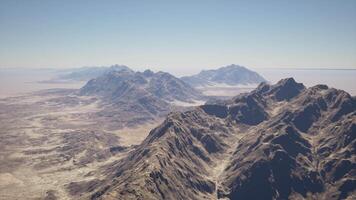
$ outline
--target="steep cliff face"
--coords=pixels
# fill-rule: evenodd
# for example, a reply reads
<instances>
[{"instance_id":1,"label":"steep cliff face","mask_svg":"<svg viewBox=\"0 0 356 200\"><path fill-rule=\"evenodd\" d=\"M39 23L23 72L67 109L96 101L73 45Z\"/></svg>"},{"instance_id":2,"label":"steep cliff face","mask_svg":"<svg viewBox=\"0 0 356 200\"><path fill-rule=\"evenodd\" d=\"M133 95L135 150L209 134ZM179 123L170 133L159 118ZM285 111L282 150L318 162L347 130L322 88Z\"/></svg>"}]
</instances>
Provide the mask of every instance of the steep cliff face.
<instances>
[{"instance_id":1,"label":"steep cliff face","mask_svg":"<svg viewBox=\"0 0 356 200\"><path fill-rule=\"evenodd\" d=\"M356 100L344 91L333 89L323 85L307 88L291 79L283 79L275 85L262 84L254 91L217 104L203 105L191 111L171 114L160 126L152 130L147 138L125 158L114 163L106 169L107 176L93 189L83 192L84 197L95 199L215 199L219 198L240 199L336 199L355 198L355 169Z\"/></svg>"}]
</instances>

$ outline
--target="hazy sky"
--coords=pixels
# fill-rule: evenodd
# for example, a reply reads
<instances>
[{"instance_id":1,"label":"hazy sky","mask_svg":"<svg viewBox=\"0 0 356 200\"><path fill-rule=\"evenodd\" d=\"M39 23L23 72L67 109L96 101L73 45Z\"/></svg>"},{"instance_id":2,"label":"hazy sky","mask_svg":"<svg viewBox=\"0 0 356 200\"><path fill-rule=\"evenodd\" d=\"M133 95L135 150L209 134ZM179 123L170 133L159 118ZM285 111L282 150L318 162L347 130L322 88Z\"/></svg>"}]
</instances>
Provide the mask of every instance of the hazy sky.
<instances>
[{"instance_id":1,"label":"hazy sky","mask_svg":"<svg viewBox=\"0 0 356 200\"><path fill-rule=\"evenodd\" d=\"M99 65L124 64L139 70L149 67L155 70L162 70L179 73L192 73L204 68L213 68L233 63L255 68L268 67L295 67L356 68L356 0L298 0L224 1L220 0L212 1L182 1L128 0L124 1L88 0L84 1L76 0L0 0L0 67L73 67Z\"/></svg>"}]
</instances>

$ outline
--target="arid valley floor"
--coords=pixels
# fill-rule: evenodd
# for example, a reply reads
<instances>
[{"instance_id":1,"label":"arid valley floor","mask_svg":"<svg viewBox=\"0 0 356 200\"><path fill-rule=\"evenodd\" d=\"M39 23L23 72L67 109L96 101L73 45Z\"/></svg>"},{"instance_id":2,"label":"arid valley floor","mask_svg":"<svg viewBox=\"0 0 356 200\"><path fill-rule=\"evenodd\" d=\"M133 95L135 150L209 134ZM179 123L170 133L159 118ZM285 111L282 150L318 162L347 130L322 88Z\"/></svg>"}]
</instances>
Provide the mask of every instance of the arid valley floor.
<instances>
[{"instance_id":1,"label":"arid valley floor","mask_svg":"<svg viewBox=\"0 0 356 200\"><path fill-rule=\"evenodd\" d=\"M0 195L0 199L52 199L56 197L60 199L69 199L65 186L73 181L89 180L100 175L100 167L120 158L130 151L131 147L140 143L147 135L152 128L156 126L161 121L153 121L142 126L124 128L118 127L111 121L97 115L101 108L99 100L94 97L86 97L71 95L74 90L50 90L23 96L1 99L0 104Z\"/></svg>"}]
</instances>

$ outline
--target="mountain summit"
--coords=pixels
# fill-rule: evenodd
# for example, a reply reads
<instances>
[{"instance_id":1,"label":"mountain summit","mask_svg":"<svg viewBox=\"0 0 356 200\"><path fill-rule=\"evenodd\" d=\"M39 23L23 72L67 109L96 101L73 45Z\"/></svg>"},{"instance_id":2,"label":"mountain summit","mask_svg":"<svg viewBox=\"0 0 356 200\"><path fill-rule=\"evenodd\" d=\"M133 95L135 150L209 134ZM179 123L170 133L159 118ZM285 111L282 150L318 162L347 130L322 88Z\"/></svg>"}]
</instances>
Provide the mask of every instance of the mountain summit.
<instances>
[{"instance_id":1,"label":"mountain summit","mask_svg":"<svg viewBox=\"0 0 356 200\"><path fill-rule=\"evenodd\" d=\"M257 73L246 68L242 66L236 65L235 64L223 67L213 70L203 70L198 74L191 76L182 77L181 79L195 87L204 86L211 86L219 84L225 84L233 86L238 85L243 85L258 84L267 81Z\"/></svg>"}]
</instances>

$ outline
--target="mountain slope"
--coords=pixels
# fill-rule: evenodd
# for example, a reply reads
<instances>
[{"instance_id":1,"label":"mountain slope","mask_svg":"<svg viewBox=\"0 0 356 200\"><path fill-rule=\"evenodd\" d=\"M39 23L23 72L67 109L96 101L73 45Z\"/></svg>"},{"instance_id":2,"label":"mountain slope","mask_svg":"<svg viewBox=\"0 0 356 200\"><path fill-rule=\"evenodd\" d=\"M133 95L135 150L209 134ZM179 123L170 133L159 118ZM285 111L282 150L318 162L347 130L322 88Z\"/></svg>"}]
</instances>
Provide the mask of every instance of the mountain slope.
<instances>
[{"instance_id":1,"label":"mountain slope","mask_svg":"<svg viewBox=\"0 0 356 200\"><path fill-rule=\"evenodd\" d=\"M224 84L233 86L238 85L243 85L258 84L267 81L263 77L256 73L244 67L236 65L231 65L214 70L203 70L198 74L191 76L182 77L181 79L195 87L209 86L211 85Z\"/></svg>"},{"instance_id":2,"label":"mountain slope","mask_svg":"<svg viewBox=\"0 0 356 200\"><path fill-rule=\"evenodd\" d=\"M83 198L100 199L214 199L218 198L241 199L336 199L355 198L355 169L356 100L344 91L333 89L321 84L307 89L292 79L284 79L274 85L261 84L258 88L250 93L237 96L232 99L218 104L204 105L190 111L172 114L158 127L152 130L147 139L125 158L114 163L106 169L107 178L100 180L94 185L83 184L81 193Z\"/></svg>"}]
</instances>

